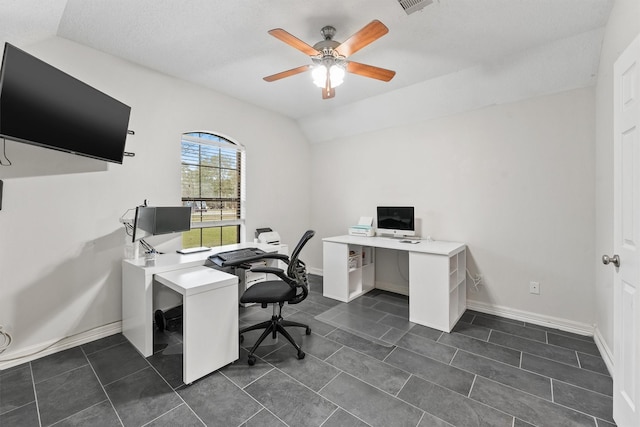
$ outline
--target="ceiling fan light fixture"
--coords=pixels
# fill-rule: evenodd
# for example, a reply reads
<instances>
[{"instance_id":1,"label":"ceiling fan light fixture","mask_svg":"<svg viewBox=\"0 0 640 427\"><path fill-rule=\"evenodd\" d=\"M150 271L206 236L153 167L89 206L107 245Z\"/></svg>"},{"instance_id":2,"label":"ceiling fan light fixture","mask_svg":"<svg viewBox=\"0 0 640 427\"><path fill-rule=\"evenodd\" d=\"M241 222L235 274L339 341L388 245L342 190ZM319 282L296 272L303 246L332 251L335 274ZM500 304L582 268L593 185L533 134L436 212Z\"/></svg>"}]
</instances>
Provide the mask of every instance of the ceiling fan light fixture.
<instances>
[{"instance_id":1,"label":"ceiling fan light fixture","mask_svg":"<svg viewBox=\"0 0 640 427\"><path fill-rule=\"evenodd\" d=\"M329 70L331 85L332 87L336 87L340 85L344 82L345 73L345 69L338 65L336 64L331 66Z\"/></svg>"},{"instance_id":2,"label":"ceiling fan light fixture","mask_svg":"<svg viewBox=\"0 0 640 427\"><path fill-rule=\"evenodd\" d=\"M326 85L327 69L329 73L329 78L331 83L331 87L334 88L339 86L344 82L345 70L342 66L335 64L332 65L328 68L325 64L321 64L314 67L312 71L312 76L313 82L317 87L324 88Z\"/></svg>"},{"instance_id":3,"label":"ceiling fan light fixture","mask_svg":"<svg viewBox=\"0 0 640 427\"><path fill-rule=\"evenodd\" d=\"M318 65L313 68L312 72L312 76L313 82L317 87L324 88L326 81L327 68L323 65Z\"/></svg>"}]
</instances>

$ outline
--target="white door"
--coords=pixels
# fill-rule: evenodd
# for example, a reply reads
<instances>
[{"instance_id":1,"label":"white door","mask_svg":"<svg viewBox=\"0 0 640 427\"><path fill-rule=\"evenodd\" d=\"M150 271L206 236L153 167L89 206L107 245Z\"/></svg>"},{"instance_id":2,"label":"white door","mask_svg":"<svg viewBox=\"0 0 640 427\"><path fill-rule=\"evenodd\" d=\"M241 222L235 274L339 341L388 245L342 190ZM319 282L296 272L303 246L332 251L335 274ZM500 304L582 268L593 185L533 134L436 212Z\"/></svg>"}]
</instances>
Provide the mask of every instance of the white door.
<instances>
[{"instance_id":1,"label":"white door","mask_svg":"<svg viewBox=\"0 0 640 427\"><path fill-rule=\"evenodd\" d=\"M618 264L615 268L614 281L614 392L613 402L615 422L621 427L640 426L640 213L640 35L632 43L621 55L614 65L614 234L615 256L602 258L605 263Z\"/></svg>"}]
</instances>

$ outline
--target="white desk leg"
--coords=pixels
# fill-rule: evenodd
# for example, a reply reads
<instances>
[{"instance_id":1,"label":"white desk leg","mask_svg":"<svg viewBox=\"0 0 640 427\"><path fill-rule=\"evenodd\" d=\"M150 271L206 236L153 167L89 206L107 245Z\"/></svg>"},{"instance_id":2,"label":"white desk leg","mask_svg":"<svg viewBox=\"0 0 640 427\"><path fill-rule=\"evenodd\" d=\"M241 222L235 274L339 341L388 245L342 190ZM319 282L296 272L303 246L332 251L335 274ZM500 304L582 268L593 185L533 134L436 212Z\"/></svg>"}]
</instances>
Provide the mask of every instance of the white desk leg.
<instances>
[{"instance_id":1,"label":"white desk leg","mask_svg":"<svg viewBox=\"0 0 640 427\"><path fill-rule=\"evenodd\" d=\"M409 321L447 332L451 331L449 320L449 260L448 256L414 252L410 252L409 257Z\"/></svg>"},{"instance_id":2,"label":"white desk leg","mask_svg":"<svg viewBox=\"0 0 640 427\"><path fill-rule=\"evenodd\" d=\"M238 303L238 288L236 284L183 298L183 382L188 384L238 359L239 355Z\"/></svg>"},{"instance_id":3,"label":"white desk leg","mask_svg":"<svg viewBox=\"0 0 640 427\"><path fill-rule=\"evenodd\" d=\"M147 274L144 269L127 263L122 263L122 274L123 278L122 295L122 330L124 335L145 358L153 354L153 339L152 276Z\"/></svg>"},{"instance_id":4,"label":"white desk leg","mask_svg":"<svg viewBox=\"0 0 640 427\"><path fill-rule=\"evenodd\" d=\"M348 251L348 244L329 242L323 242L323 296L345 302L349 302L349 290Z\"/></svg>"}]
</instances>

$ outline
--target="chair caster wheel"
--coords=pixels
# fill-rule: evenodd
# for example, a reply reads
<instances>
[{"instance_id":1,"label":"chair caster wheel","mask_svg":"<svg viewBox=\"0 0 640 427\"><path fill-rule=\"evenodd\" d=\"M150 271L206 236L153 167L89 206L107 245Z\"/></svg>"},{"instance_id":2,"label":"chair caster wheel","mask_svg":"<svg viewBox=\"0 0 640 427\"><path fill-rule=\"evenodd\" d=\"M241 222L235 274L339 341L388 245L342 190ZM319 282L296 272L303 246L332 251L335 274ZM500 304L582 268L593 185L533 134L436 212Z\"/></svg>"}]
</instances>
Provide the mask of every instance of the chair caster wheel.
<instances>
[{"instance_id":1,"label":"chair caster wheel","mask_svg":"<svg viewBox=\"0 0 640 427\"><path fill-rule=\"evenodd\" d=\"M249 356L248 359L248 365L251 366L255 365L256 361L256 360L255 356Z\"/></svg>"},{"instance_id":2,"label":"chair caster wheel","mask_svg":"<svg viewBox=\"0 0 640 427\"><path fill-rule=\"evenodd\" d=\"M301 350L299 350L297 354L297 358L300 360L304 359L305 357L305 353Z\"/></svg>"},{"instance_id":3,"label":"chair caster wheel","mask_svg":"<svg viewBox=\"0 0 640 427\"><path fill-rule=\"evenodd\" d=\"M310 328L306 328L305 333L306 335L310 335L311 334L311 330Z\"/></svg>"}]
</instances>

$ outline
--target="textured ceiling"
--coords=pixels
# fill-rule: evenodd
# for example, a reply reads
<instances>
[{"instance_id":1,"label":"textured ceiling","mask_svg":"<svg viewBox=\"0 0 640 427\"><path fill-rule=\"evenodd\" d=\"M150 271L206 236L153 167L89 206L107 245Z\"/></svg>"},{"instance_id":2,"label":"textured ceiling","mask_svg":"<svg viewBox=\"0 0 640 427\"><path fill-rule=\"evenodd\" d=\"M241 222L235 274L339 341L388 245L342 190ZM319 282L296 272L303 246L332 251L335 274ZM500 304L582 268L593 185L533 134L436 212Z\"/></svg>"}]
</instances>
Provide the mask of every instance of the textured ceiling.
<instances>
[{"instance_id":1,"label":"textured ceiling","mask_svg":"<svg viewBox=\"0 0 640 427\"><path fill-rule=\"evenodd\" d=\"M433 87L451 76L463 76L471 70L478 70L472 76L507 73L516 91L523 92L521 81L539 80L533 95L592 84L597 71L602 35L613 0L436 0L420 12L408 16L396 0L236 0L223 2L215 0L24 0L18 1L0 0L0 38L22 46L56 35L281 113L298 120L309 135L318 132L309 124L316 119L336 120L336 111L362 108L364 102L381 105L413 90L433 92ZM327 24L337 28L336 40L343 41L373 19L379 19L390 29L388 34L353 55L352 60L395 70L398 74L388 83L349 74L333 99L322 101L320 89L312 85L309 72L270 83L263 81L261 77L310 63L309 57L267 34L268 29L282 28L311 45L321 40L320 29ZM543 72L548 68L560 70L554 74ZM510 90L508 86L497 85L500 91Z\"/></svg>"}]
</instances>

